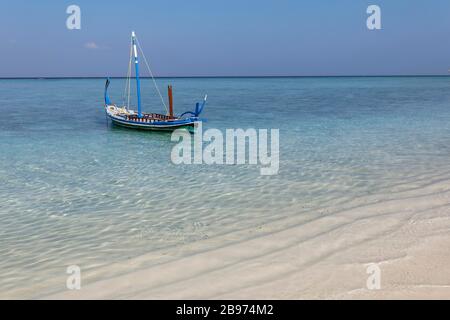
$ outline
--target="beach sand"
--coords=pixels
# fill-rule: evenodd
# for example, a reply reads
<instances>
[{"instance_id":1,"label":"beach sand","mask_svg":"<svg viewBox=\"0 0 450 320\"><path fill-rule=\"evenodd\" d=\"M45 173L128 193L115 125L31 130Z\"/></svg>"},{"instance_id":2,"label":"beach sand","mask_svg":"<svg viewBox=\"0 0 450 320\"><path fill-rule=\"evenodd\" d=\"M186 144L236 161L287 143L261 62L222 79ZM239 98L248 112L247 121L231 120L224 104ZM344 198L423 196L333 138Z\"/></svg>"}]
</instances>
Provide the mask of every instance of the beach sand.
<instances>
[{"instance_id":1,"label":"beach sand","mask_svg":"<svg viewBox=\"0 0 450 320\"><path fill-rule=\"evenodd\" d=\"M277 221L263 227L256 233L244 240L240 240L247 230L236 231L234 235L226 234L226 239L210 238L177 249L184 253L182 257L161 251L99 269L84 272L81 291L62 291L46 297L53 299L419 299L450 299L450 180L438 178L422 187L412 187L397 193L360 198L342 206L342 210L328 214L326 209L318 217L317 213ZM366 271L369 264L376 264L380 270L380 289L368 289L366 283L369 275Z\"/></svg>"}]
</instances>

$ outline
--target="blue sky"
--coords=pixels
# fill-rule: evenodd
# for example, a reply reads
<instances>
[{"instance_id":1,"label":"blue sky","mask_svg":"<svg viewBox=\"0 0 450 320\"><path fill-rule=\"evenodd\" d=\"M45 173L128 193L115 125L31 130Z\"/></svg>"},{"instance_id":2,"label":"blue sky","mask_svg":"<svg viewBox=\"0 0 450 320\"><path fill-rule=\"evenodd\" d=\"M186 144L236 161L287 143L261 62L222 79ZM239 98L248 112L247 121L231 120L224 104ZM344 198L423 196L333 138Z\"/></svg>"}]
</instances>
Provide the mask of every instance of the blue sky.
<instances>
[{"instance_id":1,"label":"blue sky","mask_svg":"<svg viewBox=\"0 0 450 320\"><path fill-rule=\"evenodd\" d=\"M160 76L194 76L345 75L432 74L447 74L450 67L450 1L446 0L257 0L207 0L87 1L76 0L70 1L52 0L28 1L20 0L10 1L0 0L0 77L53 76L124 76L127 70L130 30L135 30L155 73ZM382 30L370 31L366 28L367 8L371 4L380 5L382 12ZM66 9L71 3L81 7L81 30L67 30L66 25Z\"/></svg>"}]
</instances>

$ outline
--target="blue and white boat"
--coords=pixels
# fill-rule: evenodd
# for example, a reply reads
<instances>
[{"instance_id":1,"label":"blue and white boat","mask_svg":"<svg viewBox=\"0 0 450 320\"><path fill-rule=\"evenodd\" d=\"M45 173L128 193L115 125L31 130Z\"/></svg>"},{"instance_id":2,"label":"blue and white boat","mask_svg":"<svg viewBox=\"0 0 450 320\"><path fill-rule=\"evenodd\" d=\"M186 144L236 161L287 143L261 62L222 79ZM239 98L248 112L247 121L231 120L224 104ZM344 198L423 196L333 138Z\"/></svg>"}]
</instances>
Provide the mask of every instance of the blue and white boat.
<instances>
[{"instance_id":1,"label":"blue and white boat","mask_svg":"<svg viewBox=\"0 0 450 320\"><path fill-rule=\"evenodd\" d=\"M207 96L206 95L202 103L196 103L196 107L194 111L188 111L183 113L179 116L174 116L173 104L172 86L169 85L168 90L169 109L166 105L157 85L149 65L136 36L135 32L132 32L129 65L123 105L119 106L111 102L108 93L108 89L110 82L109 77L106 81L104 95L105 105L105 109L107 116L114 124L129 128L149 130L174 130L178 128L185 128L189 129L197 126L202 121L199 117L206 103ZM148 113L143 113L141 103L141 86L139 74L139 70L138 47L141 52L157 92L168 114ZM130 105L131 79L133 59L135 67L135 75L137 94L137 110L131 110Z\"/></svg>"}]
</instances>

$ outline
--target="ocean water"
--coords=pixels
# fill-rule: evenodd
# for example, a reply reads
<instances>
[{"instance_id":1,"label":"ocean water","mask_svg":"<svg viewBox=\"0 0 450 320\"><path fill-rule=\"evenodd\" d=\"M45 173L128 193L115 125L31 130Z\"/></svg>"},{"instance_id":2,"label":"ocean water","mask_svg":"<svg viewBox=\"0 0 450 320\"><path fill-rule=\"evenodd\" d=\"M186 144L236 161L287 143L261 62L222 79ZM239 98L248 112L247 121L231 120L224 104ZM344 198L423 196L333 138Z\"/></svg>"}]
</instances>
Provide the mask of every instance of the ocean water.
<instances>
[{"instance_id":1,"label":"ocean water","mask_svg":"<svg viewBox=\"0 0 450 320\"><path fill-rule=\"evenodd\" d=\"M369 199L386 199L401 191L419 187L450 174L450 77L374 77L332 78L195 78L157 79L160 88L173 84L176 113L191 110L206 92L209 97L203 116L208 119L203 128L280 129L280 169L277 175L261 177L258 165L174 165L169 158L173 144L168 133L140 132L116 127L107 122L102 106L104 79L66 79L0 80L0 298L19 297L35 297L65 289L66 267L75 264L86 270L93 270L156 251L175 258L186 254L180 249L187 244L218 238L217 246L251 236L261 228L270 229L273 221L310 215L334 214L347 206L363 205ZM149 80L143 79L144 111L165 112ZM121 103L124 79L113 79L111 89L112 99Z\"/></svg>"}]
</instances>

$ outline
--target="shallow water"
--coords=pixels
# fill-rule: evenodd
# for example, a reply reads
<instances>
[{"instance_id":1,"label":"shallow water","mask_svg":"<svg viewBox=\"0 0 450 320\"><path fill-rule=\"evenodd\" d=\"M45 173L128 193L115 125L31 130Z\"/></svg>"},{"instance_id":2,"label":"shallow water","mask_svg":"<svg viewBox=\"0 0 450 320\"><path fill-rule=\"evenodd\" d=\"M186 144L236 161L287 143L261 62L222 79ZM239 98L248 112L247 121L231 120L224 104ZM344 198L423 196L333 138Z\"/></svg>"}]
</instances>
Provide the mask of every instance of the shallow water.
<instances>
[{"instance_id":1,"label":"shallow water","mask_svg":"<svg viewBox=\"0 0 450 320\"><path fill-rule=\"evenodd\" d=\"M203 129L214 128L280 128L280 168L278 176L261 176L258 165L173 165L169 158L174 143L170 141L170 134L142 132L114 127L107 123L102 107L103 79L32 80L0 80L0 199L0 297L35 297L45 292L64 289L65 280L59 283L52 280L65 277L66 267L73 264L89 269L128 259L159 249L178 255L177 247L238 230L257 229L275 220L307 214L332 214L352 202L363 204L369 196L380 200L395 196L396 192L424 185L450 173L450 77L375 78L264 78L158 79L161 89L171 82L174 86L175 110L181 112L192 108L208 92L209 99L203 115L208 120ZM148 79L143 81L145 111L165 112ZM120 101L125 80L113 79L111 88L113 100ZM26 288L26 293L17 294L17 288Z\"/></svg>"}]
</instances>

